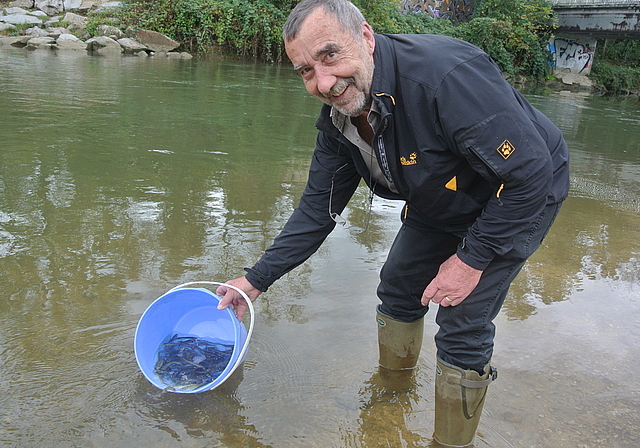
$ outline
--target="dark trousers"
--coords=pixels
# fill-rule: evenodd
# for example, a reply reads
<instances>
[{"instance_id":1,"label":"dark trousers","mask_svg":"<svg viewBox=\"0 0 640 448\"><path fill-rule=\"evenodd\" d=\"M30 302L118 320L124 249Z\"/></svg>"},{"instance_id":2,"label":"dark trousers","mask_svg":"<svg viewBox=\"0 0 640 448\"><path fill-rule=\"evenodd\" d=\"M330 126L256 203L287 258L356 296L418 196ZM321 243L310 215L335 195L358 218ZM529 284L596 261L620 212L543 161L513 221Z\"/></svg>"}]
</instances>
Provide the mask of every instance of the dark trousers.
<instances>
[{"instance_id":1,"label":"dark trousers","mask_svg":"<svg viewBox=\"0 0 640 448\"><path fill-rule=\"evenodd\" d=\"M513 249L504 255L496 257L484 271L477 286L469 296L457 306L439 307L436 318L439 329L435 337L438 357L446 362L465 369L481 370L492 358L495 327L492 322L502 306L510 285L530 255L540 246L559 210L560 204L546 206L543 212L527 230L517 235ZM434 228L420 219L420 215L409 210L396 237L380 274L381 281L377 291L381 302L380 311L397 319L410 322L422 318L429 310L419 302L425 288L436 275L441 264L455 253L462 238L460 232L452 233Z\"/></svg>"}]
</instances>

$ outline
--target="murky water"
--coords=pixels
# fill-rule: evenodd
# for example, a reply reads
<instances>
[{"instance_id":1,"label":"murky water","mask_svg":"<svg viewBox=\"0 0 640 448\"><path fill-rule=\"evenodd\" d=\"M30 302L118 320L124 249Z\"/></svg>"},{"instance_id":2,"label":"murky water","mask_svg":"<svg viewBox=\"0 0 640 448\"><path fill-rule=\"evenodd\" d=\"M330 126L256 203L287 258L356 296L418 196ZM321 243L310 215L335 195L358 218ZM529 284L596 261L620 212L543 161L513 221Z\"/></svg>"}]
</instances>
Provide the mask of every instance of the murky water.
<instances>
[{"instance_id":1,"label":"murky water","mask_svg":"<svg viewBox=\"0 0 640 448\"><path fill-rule=\"evenodd\" d=\"M256 326L244 367L219 389L196 395L165 394L149 384L138 370L133 351L133 334L141 313L158 296L180 283L199 280L223 281L243 274L277 233L302 191L315 136L313 125L319 105L305 90L289 68L231 62L82 57L3 49L0 56L0 445L29 447L106 446L265 447L418 447L430 444L433 423L434 313L429 312L424 346L413 390L398 394L384 394L376 374L377 347L374 317L376 277L397 227L400 204L376 199L369 231L358 236L339 228L310 261L282 279L256 302ZM640 445L640 348L640 106L635 102L562 92L528 97L563 129L572 149L573 190L543 248L536 253L516 281L499 318L494 362L501 374L490 389L476 447L636 447ZM350 220L363 224L366 192L362 189L352 203Z\"/></svg>"}]
</instances>

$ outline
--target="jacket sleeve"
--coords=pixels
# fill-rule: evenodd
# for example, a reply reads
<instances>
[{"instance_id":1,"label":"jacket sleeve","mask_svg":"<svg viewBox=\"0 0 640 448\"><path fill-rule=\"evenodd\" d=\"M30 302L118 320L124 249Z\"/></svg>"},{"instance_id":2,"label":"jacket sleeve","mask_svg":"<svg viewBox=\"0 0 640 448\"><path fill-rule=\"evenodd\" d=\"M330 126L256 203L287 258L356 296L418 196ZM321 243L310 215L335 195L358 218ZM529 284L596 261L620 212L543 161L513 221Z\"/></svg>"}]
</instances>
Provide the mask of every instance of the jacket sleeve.
<instances>
[{"instance_id":1,"label":"jacket sleeve","mask_svg":"<svg viewBox=\"0 0 640 448\"><path fill-rule=\"evenodd\" d=\"M437 92L437 109L444 135L453 151L466 159L473 168L495 186L495 191L456 252L461 260L474 268L483 270L495 256L507 253L513 246L516 235L530 227L546 205L553 181L553 164L548 146L548 133L534 122L534 117L529 116L516 98L513 88L505 81L497 67L487 55L481 55L457 67L447 75Z\"/></svg>"},{"instance_id":2,"label":"jacket sleeve","mask_svg":"<svg viewBox=\"0 0 640 448\"><path fill-rule=\"evenodd\" d=\"M307 184L300 201L280 233L256 264L247 270L246 278L255 287L264 292L278 279L308 259L320 246L336 225L329 215L329 198L331 193L331 212L341 213L355 191L360 181L360 176L356 171L347 149L339 141L320 132L317 138L316 146L310 167Z\"/></svg>"}]
</instances>

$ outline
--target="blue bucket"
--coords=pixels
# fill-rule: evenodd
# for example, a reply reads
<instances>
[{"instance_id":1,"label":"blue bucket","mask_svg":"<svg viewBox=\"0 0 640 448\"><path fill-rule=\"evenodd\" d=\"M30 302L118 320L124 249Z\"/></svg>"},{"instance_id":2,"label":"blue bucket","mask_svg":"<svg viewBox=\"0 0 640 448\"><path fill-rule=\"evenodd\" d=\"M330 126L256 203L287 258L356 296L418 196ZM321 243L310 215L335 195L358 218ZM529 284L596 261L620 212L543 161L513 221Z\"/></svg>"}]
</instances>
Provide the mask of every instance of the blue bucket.
<instances>
[{"instance_id":1,"label":"blue bucket","mask_svg":"<svg viewBox=\"0 0 640 448\"><path fill-rule=\"evenodd\" d=\"M251 315L251 321L248 332L244 324L237 319L230 307L224 310L218 310L217 306L221 298L207 289L190 287L197 284L222 285L216 282L193 282L181 285L169 291L154 301L141 316L136 330L134 343L136 360L140 369L149 382L161 389L178 393L197 393L213 389L227 380L243 360L247 350L254 323L253 310L251 302L244 292L230 285L227 286L241 293L248 305ZM223 371L211 382L192 389L175 388L161 380L155 371L159 352L166 341L176 334L190 336L214 343L222 343L233 346L231 357Z\"/></svg>"}]
</instances>

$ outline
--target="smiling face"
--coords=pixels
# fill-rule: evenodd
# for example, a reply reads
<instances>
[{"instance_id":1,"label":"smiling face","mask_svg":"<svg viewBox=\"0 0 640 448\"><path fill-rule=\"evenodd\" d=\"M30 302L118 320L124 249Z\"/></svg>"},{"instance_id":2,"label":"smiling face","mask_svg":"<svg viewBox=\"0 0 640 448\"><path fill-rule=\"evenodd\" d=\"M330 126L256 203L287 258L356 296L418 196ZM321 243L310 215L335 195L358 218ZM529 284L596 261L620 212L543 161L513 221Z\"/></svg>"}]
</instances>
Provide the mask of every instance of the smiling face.
<instances>
[{"instance_id":1,"label":"smiling face","mask_svg":"<svg viewBox=\"0 0 640 448\"><path fill-rule=\"evenodd\" d=\"M371 102L370 92L374 67L373 56L375 41L372 29L367 23L363 21L361 33L358 37L341 27L335 17L319 7L304 20L295 38L285 42L286 51L294 66L294 70L301 76L308 92L327 104L334 107L344 115L357 116L368 110Z\"/></svg>"}]
</instances>

